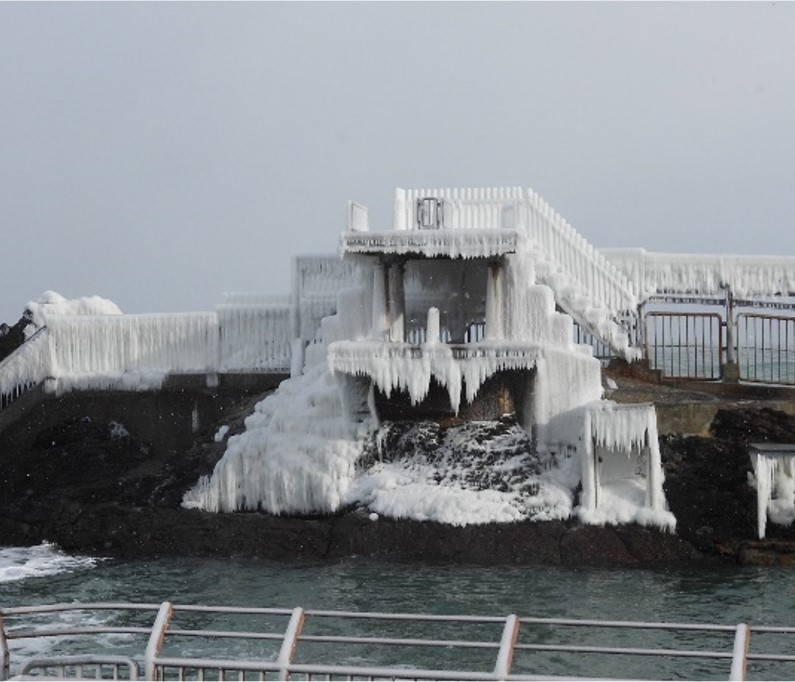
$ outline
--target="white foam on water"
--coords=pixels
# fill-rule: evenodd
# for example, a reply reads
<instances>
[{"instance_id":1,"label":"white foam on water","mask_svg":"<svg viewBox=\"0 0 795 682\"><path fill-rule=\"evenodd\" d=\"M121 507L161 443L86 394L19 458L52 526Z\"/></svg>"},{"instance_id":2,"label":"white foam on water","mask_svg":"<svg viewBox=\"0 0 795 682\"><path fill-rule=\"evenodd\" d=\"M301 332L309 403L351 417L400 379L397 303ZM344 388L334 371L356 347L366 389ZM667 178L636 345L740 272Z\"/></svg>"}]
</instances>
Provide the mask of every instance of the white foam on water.
<instances>
[{"instance_id":1,"label":"white foam on water","mask_svg":"<svg viewBox=\"0 0 795 682\"><path fill-rule=\"evenodd\" d=\"M6 547L0 548L0 583L12 582L32 578L45 577L67 572L91 569L98 563L99 559L93 557L68 555L54 545L46 542L39 545L30 547Z\"/></svg>"}]
</instances>

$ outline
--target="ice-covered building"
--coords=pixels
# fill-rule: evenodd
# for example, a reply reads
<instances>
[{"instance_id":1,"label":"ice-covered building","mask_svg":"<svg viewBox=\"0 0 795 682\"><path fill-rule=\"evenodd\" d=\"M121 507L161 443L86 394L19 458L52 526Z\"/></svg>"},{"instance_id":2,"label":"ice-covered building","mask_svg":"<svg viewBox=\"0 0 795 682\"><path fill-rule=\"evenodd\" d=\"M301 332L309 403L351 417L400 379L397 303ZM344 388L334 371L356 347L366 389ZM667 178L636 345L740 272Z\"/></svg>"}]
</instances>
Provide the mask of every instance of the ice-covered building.
<instances>
[{"instance_id":1,"label":"ice-covered building","mask_svg":"<svg viewBox=\"0 0 795 682\"><path fill-rule=\"evenodd\" d=\"M348 229L341 237L342 258L358 262L366 282L355 295L340 300L340 338L328 345L328 366L347 383L368 382L372 388L376 413L387 418L453 414L470 418L495 418L512 411L541 448L576 454L581 461L582 511L590 520L601 520L597 511L612 505L610 494L599 495L603 486L644 483L641 505L663 518L664 508L653 406L619 406L602 401L601 370L590 346L573 343L573 316L629 358L637 355L620 323L636 305L629 284L535 194L521 188L455 190L396 190L393 229L371 231L365 207L351 203Z\"/></svg>"},{"instance_id":2,"label":"ice-covered building","mask_svg":"<svg viewBox=\"0 0 795 682\"><path fill-rule=\"evenodd\" d=\"M538 478L534 500L506 513L506 500L498 500L493 512L483 511L492 501L474 500L461 506L477 507L478 514L459 513L456 522L533 518L561 518L576 512L586 523L637 522L671 529L675 523L664 502L654 407L618 405L602 400L601 367L590 346L574 343L574 321L630 360L638 356L626 328L637 307L631 284L534 192L520 188L454 190L396 190L392 229L371 230L366 207L351 202L348 228L341 237L341 262L349 266L332 284L339 289L335 314L324 319L318 332L304 328L294 349L293 376L278 393L264 401L240 438L233 439L214 473L186 496L186 505L218 510L261 508L273 512L333 511L344 504L367 501L373 510L411 514L395 499L418 485L405 468L375 491L383 471L363 477L357 466L362 431L375 431L382 420L433 419L449 424L515 415L549 469ZM440 490L426 487L416 498L434 497ZM299 375L296 355L305 348L303 372ZM445 517L425 509L414 518ZM335 415L334 394L342 402ZM581 486L577 509L574 490ZM252 479L251 471L267 472Z\"/></svg>"}]
</instances>

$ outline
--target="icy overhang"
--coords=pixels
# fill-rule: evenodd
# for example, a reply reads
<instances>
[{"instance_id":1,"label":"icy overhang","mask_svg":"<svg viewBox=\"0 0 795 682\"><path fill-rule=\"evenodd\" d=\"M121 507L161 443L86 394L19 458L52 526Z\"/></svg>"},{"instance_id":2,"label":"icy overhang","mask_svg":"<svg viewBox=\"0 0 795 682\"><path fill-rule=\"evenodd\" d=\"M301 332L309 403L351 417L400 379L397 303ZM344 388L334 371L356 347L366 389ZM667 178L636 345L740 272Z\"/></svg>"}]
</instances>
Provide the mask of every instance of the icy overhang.
<instances>
[{"instance_id":1,"label":"icy overhang","mask_svg":"<svg viewBox=\"0 0 795 682\"><path fill-rule=\"evenodd\" d=\"M385 255L414 255L429 258L443 257L454 258L488 258L501 256L516 252L519 238L518 230L505 228L473 229L433 229L397 230L378 232L346 231L341 236L340 250L344 254Z\"/></svg>"},{"instance_id":2,"label":"icy overhang","mask_svg":"<svg viewBox=\"0 0 795 682\"><path fill-rule=\"evenodd\" d=\"M370 377L388 397L394 389L408 392L413 404L419 403L427 396L432 377L448 389L452 409L458 413L462 386L466 386L466 401L472 402L484 381L498 371L528 369L536 367L542 348L534 344L517 344L480 342L475 344L459 345L432 343L417 345L367 340L333 342L328 349L328 363L332 372Z\"/></svg>"}]
</instances>

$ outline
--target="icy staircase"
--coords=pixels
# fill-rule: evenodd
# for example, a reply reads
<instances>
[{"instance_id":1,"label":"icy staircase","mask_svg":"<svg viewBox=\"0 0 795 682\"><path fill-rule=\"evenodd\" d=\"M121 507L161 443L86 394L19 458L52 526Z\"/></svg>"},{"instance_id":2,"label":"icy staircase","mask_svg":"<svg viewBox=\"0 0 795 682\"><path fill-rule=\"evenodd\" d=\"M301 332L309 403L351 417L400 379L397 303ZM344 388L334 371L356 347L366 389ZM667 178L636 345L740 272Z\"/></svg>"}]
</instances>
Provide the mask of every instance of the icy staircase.
<instances>
[{"instance_id":1,"label":"icy staircase","mask_svg":"<svg viewBox=\"0 0 795 682\"><path fill-rule=\"evenodd\" d=\"M641 349L635 346L630 334L637 324L637 298L632 283L543 199L533 189L528 188L520 222L529 240L529 246L535 261L536 281L551 287L557 305L588 332L629 361L641 357Z\"/></svg>"},{"instance_id":2,"label":"icy staircase","mask_svg":"<svg viewBox=\"0 0 795 682\"><path fill-rule=\"evenodd\" d=\"M552 288L556 305L588 332L627 359L639 358L641 354L630 334L636 327L638 301L633 283L581 235L532 189L519 187L495 187L497 188L397 189L395 200L395 231L404 236L406 230L423 229L433 236L456 232L486 234L499 230L523 236L534 264L536 282ZM462 252L463 257L492 255L482 248L478 251ZM436 220L426 225L428 214ZM362 213L360 222L367 222Z\"/></svg>"}]
</instances>

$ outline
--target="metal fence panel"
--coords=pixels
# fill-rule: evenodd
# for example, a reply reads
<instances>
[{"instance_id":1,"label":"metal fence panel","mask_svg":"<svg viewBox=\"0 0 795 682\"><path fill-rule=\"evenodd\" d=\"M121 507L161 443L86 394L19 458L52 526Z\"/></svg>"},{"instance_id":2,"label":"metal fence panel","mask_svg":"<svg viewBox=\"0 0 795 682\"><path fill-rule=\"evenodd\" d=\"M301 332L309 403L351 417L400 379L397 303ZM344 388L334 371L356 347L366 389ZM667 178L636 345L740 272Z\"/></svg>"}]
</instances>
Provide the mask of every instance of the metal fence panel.
<instances>
[{"instance_id":1,"label":"metal fence panel","mask_svg":"<svg viewBox=\"0 0 795 682\"><path fill-rule=\"evenodd\" d=\"M763 383L795 384L795 317L758 314L754 313L739 313L737 317L737 355L741 380Z\"/></svg>"},{"instance_id":2,"label":"metal fence panel","mask_svg":"<svg viewBox=\"0 0 795 682\"><path fill-rule=\"evenodd\" d=\"M725 354L722 317L716 313L701 313L689 312L675 313L659 311L646 313L646 352L652 369L662 370L666 377L705 380L716 380L721 378Z\"/></svg>"}]
</instances>

